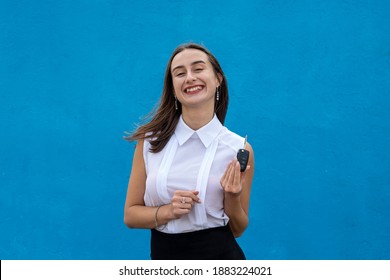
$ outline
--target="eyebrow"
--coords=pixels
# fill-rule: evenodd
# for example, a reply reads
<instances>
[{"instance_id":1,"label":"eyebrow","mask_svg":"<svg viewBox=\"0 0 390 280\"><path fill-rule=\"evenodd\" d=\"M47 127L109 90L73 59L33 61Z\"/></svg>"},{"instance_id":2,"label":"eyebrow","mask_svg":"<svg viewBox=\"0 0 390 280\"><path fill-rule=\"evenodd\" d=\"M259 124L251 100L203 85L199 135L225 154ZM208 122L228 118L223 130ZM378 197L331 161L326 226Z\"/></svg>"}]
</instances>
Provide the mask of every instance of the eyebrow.
<instances>
[{"instance_id":1,"label":"eyebrow","mask_svg":"<svg viewBox=\"0 0 390 280\"><path fill-rule=\"evenodd\" d=\"M201 60L199 60L192 62L191 65L192 66L196 64L203 63L201 64L206 64L205 61ZM171 73L172 71L172 73L179 68L184 68L184 66L182 65L180 65L172 69Z\"/></svg>"}]
</instances>

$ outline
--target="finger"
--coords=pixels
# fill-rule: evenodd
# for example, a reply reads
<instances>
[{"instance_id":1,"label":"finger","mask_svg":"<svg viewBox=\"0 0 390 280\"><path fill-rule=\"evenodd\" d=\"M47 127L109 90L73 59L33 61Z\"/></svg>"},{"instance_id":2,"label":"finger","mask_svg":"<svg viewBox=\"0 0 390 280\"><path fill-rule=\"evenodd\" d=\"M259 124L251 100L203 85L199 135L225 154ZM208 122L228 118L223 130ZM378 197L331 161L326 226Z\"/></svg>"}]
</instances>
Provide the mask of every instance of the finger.
<instances>
[{"instance_id":1,"label":"finger","mask_svg":"<svg viewBox=\"0 0 390 280\"><path fill-rule=\"evenodd\" d=\"M178 190L176 191L175 191L174 195L177 196L192 197L196 197L199 193L199 191L193 190Z\"/></svg>"},{"instance_id":2,"label":"finger","mask_svg":"<svg viewBox=\"0 0 390 280\"><path fill-rule=\"evenodd\" d=\"M232 166L232 162L234 161L230 161L225 171L225 172L220 181L220 183L223 189L226 189L227 185L228 187L229 179L229 175L231 171Z\"/></svg>"},{"instance_id":3,"label":"finger","mask_svg":"<svg viewBox=\"0 0 390 280\"><path fill-rule=\"evenodd\" d=\"M193 194L193 191L189 191L179 190L174 192L174 197L179 199L180 202L183 197L188 197L192 198L197 196Z\"/></svg>"},{"instance_id":4,"label":"finger","mask_svg":"<svg viewBox=\"0 0 390 280\"><path fill-rule=\"evenodd\" d=\"M173 202L171 203L180 204L183 197L182 195L175 194L172 198L171 200Z\"/></svg>"},{"instance_id":5,"label":"finger","mask_svg":"<svg viewBox=\"0 0 390 280\"><path fill-rule=\"evenodd\" d=\"M189 209L189 211L192 207L193 202L192 201L190 202L180 203L179 208L184 209Z\"/></svg>"},{"instance_id":6,"label":"finger","mask_svg":"<svg viewBox=\"0 0 390 280\"><path fill-rule=\"evenodd\" d=\"M241 172L241 178L240 176L241 182L245 181L245 178L248 170L249 171L251 168L250 164L249 166L248 164L244 172Z\"/></svg>"},{"instance_id":7,"label":"finger","mask_svg":"<svg viewBox=\"0 0 390 280\"><path fill-rule=\"evenodd\" d=\"M185 202L190 203L195 202L200 203L200 198L196 195L199 194L199 191L193 190L191 191L175 191L175 193L173 199L172 199L173 201L181 203L184 198L184 200Z\"/></svg>"},{"instance_id":8,"label":"finger","mask_svg":"<svg viewBox=\"0 0 390 280\"><path fill-rule=\"evenodd\" d=\"M192 205L189 203L184 203L178 202L180 203L174 202L176 203L172 203L174 213L177 215L178 214L185 214L190 212L192 208ZM186 211L183 211L184 210Z\"/></svg>"},{"instance_id":9,"label":"finger","mask_svg":"<svg viewBox=\"0 0 390 280\"><path fill-rule=\"evenodd\" d=\"M227 185L229 186L233 184L234 182L235 171L236 167L236 163L238 163L238 161L233 161L230 167L228 180Z\"/></svg>"},{"instance_id":10,"label":"finger","mask_svg":"<svg viewBox=\"0 0 390 280\"><path fill-rule=\"evenodd\" d=\"M241 174L240 169L240 165L238 161L237 161L235 165L233 179L233 184L234 186L238 186L240 184Z\"/></svg>"},{"instance_id":11,"label":"finger","mask_svg":"<svg viewBox=\"0 0 390 280\"><path fill-rule=\"evenodd\" d=\"M200 198L196 195L193 193L188 193L180 197L180 202L188 203L193 204L195 203L193 202L200 203Z\"/></svg>"},{"instance_id":12,"label":"finger","mask_svg":"<svg viewBox=\"0 0 390 280\"><path fill-rule=\"evenodd\" d=\"M175 208L174 211L174 215L178 218L179 218L190 213L190 209Z\"/></svg>"},{"instance_id":13,"label":"finger","mask_svg":"<svg viewBox=\"0 0 390 280\"><path fill-rule=\"evenodd\" d=\"M243 175L252 168L251 167L250 165L247 165L245 170L242 172L241 172Z\"/></svg>"},{"instance_id":14,"label":"finger","mask_svg":"<svg viewBox=\"0 0 390 280\"><path fill-rule=\"evenodd\" d=\"M180 201L181 207L184 208L188 208L188 204L191 208L193 206L196 201L195 201L190 197L182 197Z\"/></svg>"},{"instance_id":15,"label":"finger","mask_svg":"<svg viewBox=\"0 0 390 280\"><path fill-rule=\"evenodd\" d=\"M193 190L190 197L191 197L193 201L199 203L201 202L199 196L198 197L199 191Z\"/></svg>"},{"instance_id":16,"label":"finger","mask_svg":"<svg viewBox=\"0 0 390 280\"><path fill-rule=\"evenodd\" d=\"M223 174L222 178L226 179L228 176L229 170L231 166L232 161L230 161L226 169L225 170L224 174Z\"/></svg>"}]
</instances>

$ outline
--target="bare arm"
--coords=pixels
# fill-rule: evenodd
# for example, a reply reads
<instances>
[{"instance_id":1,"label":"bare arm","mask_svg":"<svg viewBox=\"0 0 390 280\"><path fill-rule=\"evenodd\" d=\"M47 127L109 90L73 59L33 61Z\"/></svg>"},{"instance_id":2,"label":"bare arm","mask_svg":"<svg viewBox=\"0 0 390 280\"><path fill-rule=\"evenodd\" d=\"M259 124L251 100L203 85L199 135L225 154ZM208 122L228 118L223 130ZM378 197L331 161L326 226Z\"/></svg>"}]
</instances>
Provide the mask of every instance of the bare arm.
<instances>
[{"instance_id":1,"label":"bare arm","mask_svg":"<svg viewBox=\"0 0 390 280\"><path fill-rule=\"evenodd\" d=\"M155 228L155 212L158 207L147 207L144 203L144 197L146 185L146 173L143 155L143 146L144 140L139 140L136 146L133 161L131 173L129 181L124 211L124 223L131 228ZM159 208L158 221L159 225L167 223L169 221L166 206Z\"/></svg>"},{"instance_id":2,"label":"bare arm","mask_svg":"<svg viewBox=\"0 0 390 280\"><path fill-rule=\"evenodd\" d=\"M224 190L224 204L225 212L229 217L229 224L235 237L238 237L242 235L249 223L249 207L250 191L254 173L254 156L252 147L247 142L247 149L250 153L247 169L241 174L239 164L237 160L233 160L228 166L221 180L221 184Z\"/></svg>"}]
</instances>

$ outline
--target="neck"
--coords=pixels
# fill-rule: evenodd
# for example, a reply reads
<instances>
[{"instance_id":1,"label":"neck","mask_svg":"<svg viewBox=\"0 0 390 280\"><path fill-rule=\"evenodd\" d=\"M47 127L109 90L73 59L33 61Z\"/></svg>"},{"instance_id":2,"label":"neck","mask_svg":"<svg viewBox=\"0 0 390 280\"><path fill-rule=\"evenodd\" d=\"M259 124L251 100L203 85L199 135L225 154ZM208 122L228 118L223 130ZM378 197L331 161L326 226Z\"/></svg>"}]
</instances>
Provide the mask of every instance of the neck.
<instances>
[{"instance_id":1,"label":"neck","mask_svg":"<svg viewBox=\"0 0 390 280\"><path fill-rule=\"evenodd\" d=\"M184 122L193 130L197 130L209 123L213 118L214 116L214 111L212 110L206 110L203 108L195 108L187 109L183 108L182 114Z\"/></svg>"}]
</instances>

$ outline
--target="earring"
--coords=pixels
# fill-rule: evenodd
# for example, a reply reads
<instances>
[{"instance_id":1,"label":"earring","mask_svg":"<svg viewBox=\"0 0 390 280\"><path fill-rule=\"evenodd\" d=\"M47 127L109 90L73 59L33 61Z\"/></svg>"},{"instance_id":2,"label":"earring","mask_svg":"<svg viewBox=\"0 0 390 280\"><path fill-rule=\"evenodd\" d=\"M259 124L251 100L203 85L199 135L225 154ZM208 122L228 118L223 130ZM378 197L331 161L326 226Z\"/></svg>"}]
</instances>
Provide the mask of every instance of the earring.
<instances>
[{"instance_id":1,"label":"earring","mask_svg":"<svg viewBox=\"0 0 390 280\"><path fill-rule=\"evenodd\" d=\"M177 98L175 95L175 110L178 110Z\"/></svg>"},{"instance_id":2,"label":"earring","mask_svg":"<svg viewBox=\"0 0 390 280\"><path fill-rule=\"evenodd\" d=\"M217 87L216 92L216 100L219 101L219 87Z\"/></svg>"}]
</instances>

